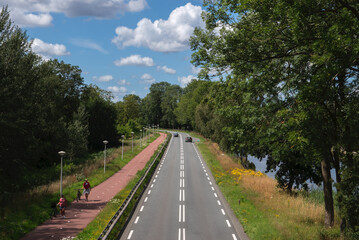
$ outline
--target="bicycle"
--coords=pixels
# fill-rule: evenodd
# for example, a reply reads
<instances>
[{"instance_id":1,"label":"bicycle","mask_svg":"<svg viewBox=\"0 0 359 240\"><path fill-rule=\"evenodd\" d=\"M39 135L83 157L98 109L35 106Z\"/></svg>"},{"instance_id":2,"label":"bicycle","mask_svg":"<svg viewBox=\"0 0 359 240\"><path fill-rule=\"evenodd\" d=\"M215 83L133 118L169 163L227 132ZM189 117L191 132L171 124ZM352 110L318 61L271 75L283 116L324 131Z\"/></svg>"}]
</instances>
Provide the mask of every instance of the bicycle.
<instances>
[{"instance_id":1,"label":"bicycle","mask_svg":"<svg viewBox=\"0 0 359 240\"><path fill-rule=\"evenodd\" d=\"M79 202L77 201L81 200L82 193L81 192L82 189L77 189L77 194L76 201Z\"/></svg>"},{"instance_id":2,"label":"bicycle","mask_svg":"<svg viewBox=\"0 0 359 240\"><path fill-rule=\"evenodd\" d=\"M58 213L58 211L56 203L51 203L52 212L51 213L51 219L54 217L56 217Z\"/></svg>"}]
</instances>

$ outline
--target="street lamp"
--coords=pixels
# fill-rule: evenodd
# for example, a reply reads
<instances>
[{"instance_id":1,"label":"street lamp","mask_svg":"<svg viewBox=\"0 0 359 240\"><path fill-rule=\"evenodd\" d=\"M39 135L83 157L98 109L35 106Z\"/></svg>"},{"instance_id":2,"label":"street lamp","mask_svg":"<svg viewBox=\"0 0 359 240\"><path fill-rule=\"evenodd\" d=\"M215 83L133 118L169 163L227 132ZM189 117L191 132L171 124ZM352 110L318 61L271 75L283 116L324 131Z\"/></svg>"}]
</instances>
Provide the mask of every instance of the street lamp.
<instances>
[{"instance_id":1,"label":"street lamp","mask_svg":"<svg viewBox=\"0 0 359 240\"><path fill-rule=\"evenodd\" d=\"M122 136L122 161L123 159L123 149L124 137L126 136L122 135L121 138Z\"/></svg>"},{"instance_id":2,"label":"street lamp","mask_svg":"<svg viewBox=\"0 0 359 240\"><path fill-rule=\"evenodd\" d=\"M103 142L105 146L104 147L104 174L106 170L106 146L108 143L107 139L106 141L105 139Z\"/></svg>"},{"instance_id":3,"label":"street lamp","mask_svg":"<svg viewBox=\"0 0 359 240\"><path fill-rule=\"evenodd\" d=\"M62 183L63 167L63 157L65 154L65 152L63 151L59 151L58 154L60 155L61 159L61 166L60 181L60 198L62 195Z\"/></svg>"},{"instance_id":4,"label":"street lamp","mask_svg":"<svg viewBox=\"0 0 359 240\"><path fill-rule=\"evenodd\" d=\"M132 138L132 153L133 151L133 142L134 132L131 132Z\"/></svg>"},{"instance_id":5,"label":"street lamp","mask_svg":"<svg viewBox=\"0 0 359 240\"><path fill-rule=\"evenodd\" d=\"M142 149L142 128L140 131L140 145Z\"/></svg>"}]
</instances>

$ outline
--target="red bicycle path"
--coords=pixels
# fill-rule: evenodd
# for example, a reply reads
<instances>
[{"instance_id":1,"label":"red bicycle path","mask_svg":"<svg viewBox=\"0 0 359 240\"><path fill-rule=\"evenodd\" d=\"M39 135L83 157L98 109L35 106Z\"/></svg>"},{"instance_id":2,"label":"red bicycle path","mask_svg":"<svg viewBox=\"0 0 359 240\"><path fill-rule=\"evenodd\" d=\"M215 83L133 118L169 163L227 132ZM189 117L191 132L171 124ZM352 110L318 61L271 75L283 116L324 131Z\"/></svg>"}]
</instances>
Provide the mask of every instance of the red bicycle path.
<instances>
[{"instance_id":1,"label":"red bicycle path","mask_svg":"<svg viewBox=\"0 0 359 240\"><path fill-rule=\"evenodd\" d=\"M34 240L57 239L70 239L79 233L95 218L111 199L126 186L132 178L136 175L137 171L142 170L160 144L165 140L166 134L160 132L160 136L136 156L126 165L119 171L102 183L91 189L88 202L84 202L84 197L78 202L74 201L66 210L66 218L63 218L59 215L55 218L47 220L25 236L22 240Z\"/></svg>"}]
</instances>

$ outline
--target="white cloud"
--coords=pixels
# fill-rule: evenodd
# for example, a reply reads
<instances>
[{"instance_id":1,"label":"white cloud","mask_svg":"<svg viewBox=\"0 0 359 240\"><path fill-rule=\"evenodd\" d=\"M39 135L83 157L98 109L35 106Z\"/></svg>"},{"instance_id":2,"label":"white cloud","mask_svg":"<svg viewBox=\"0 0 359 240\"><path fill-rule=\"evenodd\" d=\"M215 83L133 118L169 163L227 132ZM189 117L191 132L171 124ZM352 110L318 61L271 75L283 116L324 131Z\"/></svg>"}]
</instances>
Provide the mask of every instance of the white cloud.
<instances>
[{"instance_id":1,"label":"white cloud","mask_svg":"<svg viewBox=\"0 0 359 240\"><path fill-rule=\"evenodd\" d=\"M33 41L32 46L32 50L36 53L44 57L45 58L49 58L55 56L66 56L71 54L66 50L66 46L61 44L56 44L46 43L39 39L35 38Z\"/></svg>"},{"instance_id":2,"label":"white cloud","mask_svg":"<svg viewBox=\"0 0 359 240\"><path fill-rule=\"evenodd\" d=\"M176 70L172 69L173 68L169 68L166 66L157 66L157 70L163 70L165 73L170 74L176 74Z\"/></svg>"},{"instance_id":3,"label":"white cloud","mask_svg":"<svg viewBox=\"0 0 359 240\"><path fill-rule=\"evenodd\" d=\"M104 49L98 44L88 39L72 39L70 40L71 44L75 45L75 46L84 48L96 50L102 53L108 54L107 53L109 52Z\"/></svg>"},{"instance_id":4,"label":"white cloud","mask_svg":"<svg viewBox=\"0 0 359 240\"><path fill-rule=\"evenodd\" d=\"M11 13L11 17L13 21L21 26L47 26L51 25L52 17L49 13L62 13L69 17L87 16L105 19L114 18L118 15L127 12L136 12L141 11L147 7L148 7L146 0L60 0L17 0L8 1L0 0L0 5L8 5Z\"/></svg>"},{"instance_id":5,"label":"white cloud","mask_svg":"<svg viewBox=\"0 0 359 240\"><path fill-rule=\"evenodd\" d=\"M130 82L129 82L125 80L119 80L118 83L120 85L130 85Z\"/></svg>"},{"instance_id":6,"label":"white cloud","mask_svg":"<svg viewBox=\"0 0 359 240\"><path fill-rule=\"evenodd\" d=\"M183 88L194 79L198 79L194 76L192 75L188 75L190 76L178 77L178 81L180 82L180 86Z\"/></svg>"},{"instance_id":7,"label":"white cloud","mask_svg":"<svg viewBox=\"0 0 359 240\"><path fill-rule=\"evenodd\" d=\"M136 66L142 66L151 67L155 65L153 59L149 57L142 57L139 55L132 55L126 58L122 58L119 60L117 60L113 63L117 66L131 66L129 65Z\"/></svg>"},{"instance_id":8,"label":"white cloud","mask_svg":"<svg viewBox=\"0 0 359 240\"><path fill-rule=\"evenodd\" d=\"M151 84L155 83L155 79L149 74L146 73L141 76L142 82L142 83L147 84Z\"/></svg>"},{"instance_id":9,"label":"white cloud","mask_svg":"<svg viewBox=\"0 0 359 240\"><path fill-rule=\"evenodd\" d=\"M119 95L123 95L127 93L127 89L125 87L109 86L108 88L107 86L107 91L108 91L112 92L115 96Z\"/></svg>"},{"instance_id":10,"label":"white cloud","mask_svg":"<svg viewBox=\"0 0 359 240\"><path fill-rule=\"evenodd\" d=\"M93 80L101 82L108 82L114 79L112 75L105 75L103 76L98 77L94 76L93 79Z\"/></svg>"},{"instance_id":11,"label":"white cloud","mask_svg":"<svg viewBox=\"0 0 359 240\"><path fill-rule=\"evenodd\" d=\"M195 6L190 3L188 3L184 6L179 7L172 11L168 19L168 20L159 19L153 22L145 17L137 23L137 26L134 30L120 25L116 30L117 36L111 41L121 49L129 46L144 47L148 48L154 51L163 52L176 52L186 50L189 48L189 39L193 32L195 27L199 26L204 27L204 24L201 17L202 10L200 6Z\"/></svg>"},{"instance_id":12,"label":"white cloud","mask_svg":"<svg viewBox=\"0 0 359 240\"><path fill-rule=\"evenodd\" d=\"M198 75L201 70L201 69L196 67L192 65L192 69L191 70L192 74L194 74Z\"/></svg>"}]
</instances>

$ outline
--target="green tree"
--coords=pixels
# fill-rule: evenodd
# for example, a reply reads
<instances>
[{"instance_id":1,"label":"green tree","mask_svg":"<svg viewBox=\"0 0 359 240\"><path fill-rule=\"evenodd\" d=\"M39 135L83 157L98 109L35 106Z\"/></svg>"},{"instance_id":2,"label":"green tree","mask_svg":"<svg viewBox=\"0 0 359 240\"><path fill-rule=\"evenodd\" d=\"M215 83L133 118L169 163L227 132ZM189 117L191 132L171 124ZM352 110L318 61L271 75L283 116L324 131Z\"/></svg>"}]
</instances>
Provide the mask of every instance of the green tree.
<instances>
[{"instance_id":1,"label":"green tree","mask_svg":"<svg viewBox=\"0 0 359 240\"><path fill-rule=\"evenodd\" d=\"M176 128L178 125L174 111L175 110L180 99L182 95L182 89L180 86L176 85L172 85L170 86L169 86L164 94L161 104L162 114L161 122L161 126L172 128Z\"/></svg>"},{"instance_id":2,"label":"green tree","mask_svg":"<svg viewBox=\"0 0 359 240\"><path fill-rule=\"evenodd\" d=\"M202 76L208 77L208 72L214 69L218 71L231 70L230 74L243 92L243 103L248 105L247 109L252 109L252 118L241 118L244 120L248 119L255 130L253 141L249 140L248 153L267 153L273 157L276 149L267 148L268 143L285 138L289 144L291 140L291 131L286 134L273 134L281 130L276 122L270 121L280 117L277 112L286 109L296 109L294 116L299 115L303 116L297 126L303 127L294 129L294 136L300 141L307 141L312 150L311 152L313 163L320 167L324 187L325 205L325 226L332 226L334 221L334 213L330 169L332 165L336 168L339 192L341 192L341 184L340 168L350 168L348 154L341 157L340 152L344 150L351 152L357 148L357 132L353 128L353 119L357 119L357 113L348 111L353 103L357 101L358 95L356 91L358 67L357 55L358 45L358 3L350 1L268 1L254 1L204 1L208 11L204 14L206 29L195 29L195 36L190 40L193 51L193 63L203 67ZM266 143L256 148L256 143ZM296 148L304 158L302 150ZM279 161L286 162L285 158Z\"/></svg>"},{"instance_id":3,"label":"green tree","mask_svg":"<svg viewBox=\"0 0 359 240\"><path fill-rule=\"evenodd\" d=\"M195 114L196 108L200 103L206 96L209 91L212 82L207 81L197 80L192 80L185 88L176 109L174 110L178 123L184 126L192 129L196 129Z\"/></svg>"},{"instance_id":4,"label":"green tree","mask_svg":"<svg viewBox=\"0 0 359 240\"><path fill-rule=\"evenodd\" d=\"M110 93L100 89L96 86L90 85L85 88L81 97L81 99L86 108L86 112L88 113L89 131L89 136L88 141L89 145L89 149L94 150L98 150L103 149L103 140L109 141L109 146L119 146L119 136L116 129L117 123L117 109L115 103L111 102L111 97Z\"/></svg>"}]
</instances>

